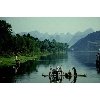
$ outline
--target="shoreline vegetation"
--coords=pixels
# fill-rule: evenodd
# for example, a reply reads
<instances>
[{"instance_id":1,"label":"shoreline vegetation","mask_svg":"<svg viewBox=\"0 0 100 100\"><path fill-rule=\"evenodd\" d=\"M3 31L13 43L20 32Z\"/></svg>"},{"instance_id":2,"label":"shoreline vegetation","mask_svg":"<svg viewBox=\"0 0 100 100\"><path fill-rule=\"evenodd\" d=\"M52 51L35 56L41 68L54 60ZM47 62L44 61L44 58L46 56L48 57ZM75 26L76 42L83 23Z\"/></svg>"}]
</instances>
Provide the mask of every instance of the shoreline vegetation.
<instances>
[{"instance_id":1,"label":"shoreline vegetation","mask_svg":"<svg viewBox=\"0 0 100 100\"><path fill-rule=\"evenodd\" d=\"M15 66L16 65L15 56L11 56L11 57L3 57L3 56L0 56L0 67L8 67L8 66ZM24 56L24 55L18 55L18 58L20 60L20 63L25 63L26 61L29 61L29 60L36 60L39 59L41 56L47 56L47 55L50 55L54 53L49 53L49 52L48 53L40 53L33 56L27 55L27 56ZM62 53L64 54L64 53L67 53L64 51L63 52L59 52L60 55ZM84 52L84 51L74 51L74 52ZM97 52L97 51L92 51L92 52ZM91 52L91 51L87 51L87 52ZM58 54L58 52L55 53ZM71 51L72 52L72 51ZM85 51L86 52L86 51Z\"/></svg>"},{"instance_id":2,"label":"shoreline vegetation","mask_svg":"<svg viewBox=\"0 0 100 100\"><path fill-rule=\"evenodd\" d=\"M15 56L10 57L6 58L7 57L0 56L0 67L5 67L12 66L16 66ZM27 61L32 60L36 60L40 58L41 56L45 56L53 54L51 53L45 53L43 54L39 54L32 56L23 56L19 55L18 58L20 61L20 63L25 63ZM67 53L65 52L59 52L60 54L63 53Z\"/></svg>"},{"instance_id":3,"label":"shoreline vegetation","mask_svg":"<svg viewBox=\"0 0 100 100\"><path fill-rule=\"evenodd\" d=\"M4 20L0 20L0 66L12 66L17 64L18 63L16 58L14 57L18 57L18 61L20 61L19 64L22 63L26 62L27 60L31 60L39 58L40 56L44 56L48 54L52 54L64 52L67 52L68 48L69 45L66 43L62 43L58 42L54 39L51 40L47 39L46 39L42 41L41 42L38 38L34 37L34 33L31 37L31 34L29 33L23 35L17 34L19 33L13 34L13 33L11 24L8 23Z\"/></svg>"}]
</instances>

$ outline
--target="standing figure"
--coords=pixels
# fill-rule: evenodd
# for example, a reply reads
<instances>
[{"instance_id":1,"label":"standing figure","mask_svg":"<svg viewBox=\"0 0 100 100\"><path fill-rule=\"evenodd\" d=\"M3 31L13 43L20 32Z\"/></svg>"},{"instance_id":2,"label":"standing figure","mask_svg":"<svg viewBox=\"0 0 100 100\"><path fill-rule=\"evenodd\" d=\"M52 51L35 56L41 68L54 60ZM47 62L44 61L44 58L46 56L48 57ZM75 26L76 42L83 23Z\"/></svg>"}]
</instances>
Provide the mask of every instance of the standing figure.
<instances>
[{"instance_id":1,"label":"standing figure","mask_svg":"<svg viewBox=\"0 0 100 100\"><path fill-rule=\"evenodd\" d=\"M96 67L99 68L100 68L100 53L99 53L95 56L97 56L96 63Z\"/></svg>"},{"instance_id":2,"label":"standing figure","mask_svg":"<svg viewBox=\"0 0 100 100\"><path fill-rule=\"evenodd\" d=\"M98 62L100 59L100 53L96 53L98 54L96 55L97 57Z\"/></svg>"},{"instance_id":3,"label":"standing figure","mask_svg":"<svg viewBox=\"0 0 100 100\"><path fill-rule=\"evenodd\" d=\"M16 55L15 60L18 60L17 56Z\"/></svg>"},{"instance_id":4,"label":"standing figure","mask_svg":"<svg viewBox=\"0 0 100 100\"><path fill-rule=\"evenodd\" d=\"M61 73L62 76L62 70L63 72L62 68L62 64L59 68L59 70Z\"/></svg>"},{"instance_id":5,"label":"standing figure","mask_svg":"<svg viewBox=\"0 0 100 100\"><path fill-rule=\"evenodd\" d=\"M50 65L50 71L52 74L52 67Z\"/></svg>"},{"instance_id":6,"label":"standing figure","mask_svg":"<svg viewBox=\"0 0 100 100\"><path fill-rule=\"evenodd\" d=\"M75 67L73 67L72 70L74 70L74 76L78 76L77 75Z\"/></svg>"},{"instance_id":7,"label":"standing figure","mask_svg":"<svg viewBox=\"0 0 100 100\"><path fill-rule=\"evenodd\" d=\"M99 64L100 65L98 60L96 60L96 68L99 68Z\"/></svg>"},{"instance_id":8,"label":"standing figure","mask_svg":"<svg viewBox=\"0 0 100 100\"><path fill-rule=\"evenodd\" d=\"M20 59L18 59L17 55L15 58L16 63L16 67L20 67Z\"/></svg>"},{"instance_id":9,"label":"standing figure","mask_svg":"<svg viewBox=\"0 0 100 100\"><path fill-rule=\"evenodd\" d=\"M72 75L69 69L68 75L71 76Z\"/></svg>"}]
</instances>

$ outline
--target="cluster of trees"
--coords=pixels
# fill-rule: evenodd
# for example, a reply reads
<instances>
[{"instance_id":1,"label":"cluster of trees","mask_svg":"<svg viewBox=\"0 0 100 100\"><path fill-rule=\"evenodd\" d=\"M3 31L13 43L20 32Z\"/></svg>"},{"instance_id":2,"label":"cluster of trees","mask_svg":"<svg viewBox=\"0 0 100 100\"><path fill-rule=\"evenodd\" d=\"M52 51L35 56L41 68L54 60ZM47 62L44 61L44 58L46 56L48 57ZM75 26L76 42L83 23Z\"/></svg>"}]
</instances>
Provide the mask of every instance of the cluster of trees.
<instances>
[{"instance_id":1,"label":"cluster of trees","mask_svg":"<svg viewBox=\"0 0 100 100\"><path fill-rule=\"evenodd\" d=\"M0 20L0 55L4 56L5 55L10 55L14 54L15 55L19 53L22 55L28 55L26 54L30 55L31 54L32 56L36 54L49 52L51 53L63 51L67 51L68 45L67 43L61 43L55 41L57 40L53 39L52 41L50 41L46 39L43 41L41 41L37 38L32 37L28 32L28 34L24 34L23 36L18 35L20 34L12 35L12 26L4 20Z\"/></svg>"}]
</instances>

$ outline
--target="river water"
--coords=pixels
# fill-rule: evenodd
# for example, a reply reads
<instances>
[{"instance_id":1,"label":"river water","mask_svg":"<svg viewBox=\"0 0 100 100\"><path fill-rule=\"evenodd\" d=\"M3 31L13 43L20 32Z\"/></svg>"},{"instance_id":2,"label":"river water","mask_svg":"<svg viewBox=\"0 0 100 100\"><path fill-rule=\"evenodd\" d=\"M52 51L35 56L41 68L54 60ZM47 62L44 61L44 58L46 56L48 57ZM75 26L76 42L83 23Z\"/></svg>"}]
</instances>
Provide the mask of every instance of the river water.
<instances>
[{"instance_id":1,"label":"river water","mask_svg":"<svg viewBox=\"0 0 100 100\"><path fill-rule=\"evenodd\" d=\"M24 64L22 66L16 75L15 75L2 79L1 82L8 83L54 83L58 82L65 83L74 83L72 82L81 83L100 83L100 75L96 68L95 62L96 58L96 56L97 52L68 52L64 54L57 54L49 55L45 57L41 57L40 59L36 60L35 59L27 62ZM76 78L73 76L69 79L64 77L63 75L63 77L59 77L59 81L57 78L57 80L53 80L53 79L48 77L47 75L47 77L43 77L42 75L43 73L48 75L50 68L51 65L53 67L51 68L56 68L56 66L61 66L61 64L64 72L64 73L68 72L70 70L73 75L73 73L72 67L75 67L77 71L77 74L86 74L87 76L88 77L77 76L77 78Z\"/></svg>"}]
</instances>

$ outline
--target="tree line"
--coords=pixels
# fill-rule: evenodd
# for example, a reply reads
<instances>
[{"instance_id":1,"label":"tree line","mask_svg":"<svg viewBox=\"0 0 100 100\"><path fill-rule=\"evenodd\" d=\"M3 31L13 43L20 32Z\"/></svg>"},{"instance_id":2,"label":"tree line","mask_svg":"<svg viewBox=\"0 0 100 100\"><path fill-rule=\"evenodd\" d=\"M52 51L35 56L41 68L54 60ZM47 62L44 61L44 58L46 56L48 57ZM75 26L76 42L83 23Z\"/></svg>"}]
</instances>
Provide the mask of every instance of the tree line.
<instances>
[{"instance_id":1,"label":"tree line","mask_svg":"<svg viewBox=\"0 0 100 100\"><path fill-rule=\"evenodd\" d=\"M19 34L13 35L12 34L12 28L11 24L8 23L4 20L0 20L0 54L1 56L5 56L18 55L18 54L23 55L29 55L31 56L36 55L42 53L40 54L47 53L52 53L64 51L67 51L68 45L67 43L61 43L55 41L57 40L53 39L52 41L50 41L47 39L46 39L43 41L41 41L37 38L35 38L28 33L29 34L25 34L21 36Z\"/></svg>"}]
</instances>

